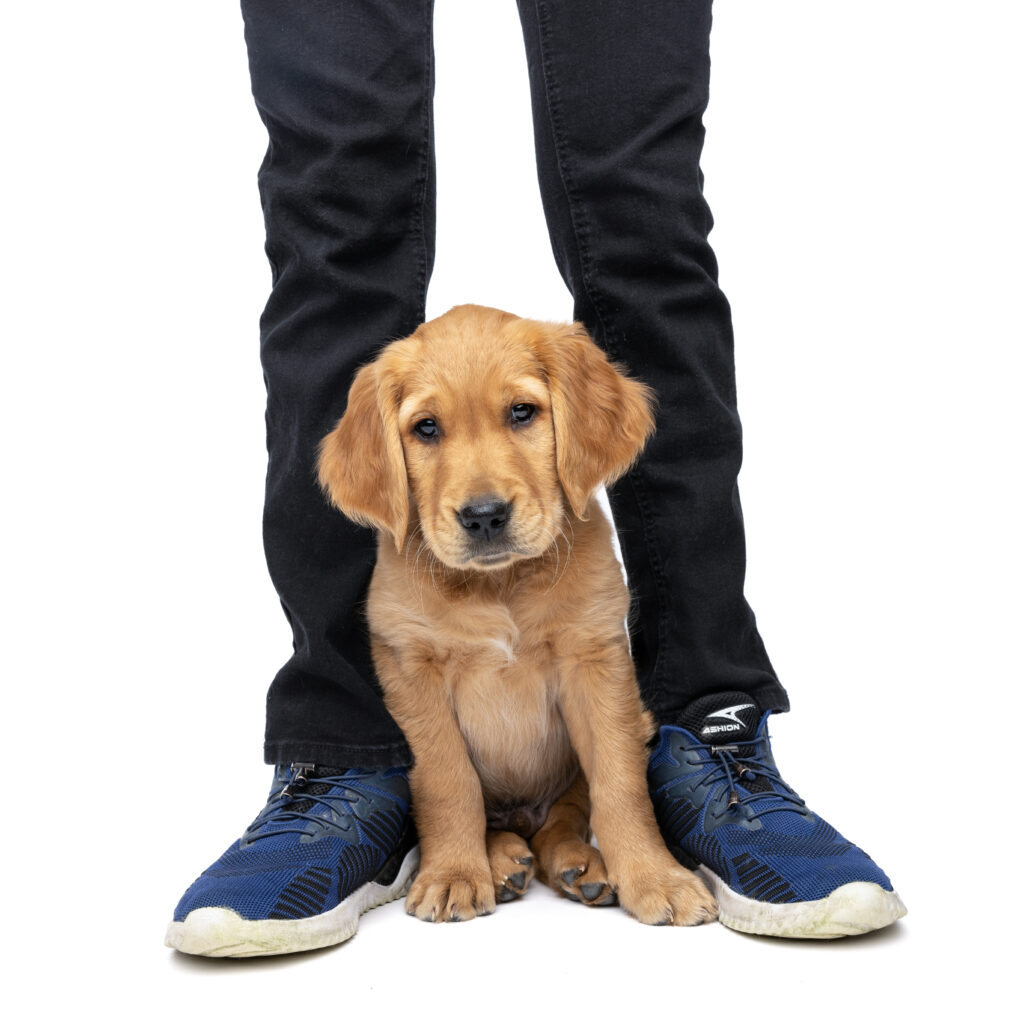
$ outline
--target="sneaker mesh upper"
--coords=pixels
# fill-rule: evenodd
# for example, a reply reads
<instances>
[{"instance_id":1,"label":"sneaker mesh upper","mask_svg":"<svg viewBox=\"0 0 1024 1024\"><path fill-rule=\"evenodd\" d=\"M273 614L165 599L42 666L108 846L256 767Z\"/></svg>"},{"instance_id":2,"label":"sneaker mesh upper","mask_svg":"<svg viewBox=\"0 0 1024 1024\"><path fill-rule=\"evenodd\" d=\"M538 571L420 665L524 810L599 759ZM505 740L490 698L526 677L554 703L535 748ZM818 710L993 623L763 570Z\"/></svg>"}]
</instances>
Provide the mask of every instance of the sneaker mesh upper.
<instances>
[{"instance_id":1,"label":"sneaker mesh upper","mask_svg":"<svg viewBox=\"0 0 1024 1024\"><path fill-rule=\"evenodd\" d=\"M297 786L291 799L281 796L293 773L286 767L278 767L267 806L241 839L237 840L188 889L175 909L174 920L181 921L195 908L227 907L249 920L313 916L328 911L379 874L394 854L411 848L415 841L409 816L409 791L405 768L371 771L320 769L313 775L327 779Z\"/></svg>"},{"instance_id":2,"label":"sneaker mesh upper","mask_svg":"<svg viewBox=\"0 0 1024 1024\"><path fill-rule=\"evenodd\" d=\"M840 835L835 828L807 809L800 798L779 777L770 749L767 728L768 714L763 714L757 727L736 737L740 742L729 745L729 737L700 738L691 730L673 726L661 727L658 747L652 752L648 774L652 798L666 844L684 864L704 863L733 890L755 900L778 903L820 900L842 885L856 881L872 882L891 892L891 882L866 853Z\"/></svg>"}]
</instances>

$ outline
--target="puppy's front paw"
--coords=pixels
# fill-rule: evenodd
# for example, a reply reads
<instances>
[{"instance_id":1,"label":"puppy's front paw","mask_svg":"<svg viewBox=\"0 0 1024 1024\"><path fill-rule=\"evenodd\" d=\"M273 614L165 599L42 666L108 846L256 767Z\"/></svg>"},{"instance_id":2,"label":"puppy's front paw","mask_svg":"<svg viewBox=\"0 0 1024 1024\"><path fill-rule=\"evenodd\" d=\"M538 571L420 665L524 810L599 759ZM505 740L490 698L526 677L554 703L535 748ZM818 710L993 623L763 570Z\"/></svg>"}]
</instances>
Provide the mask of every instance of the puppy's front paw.
<instances>
[{"instance_id":1,"label":"puppy's front paw","mask_svg":"<svg viewBox=\"0 0 1024 1024\"><path fill-rule=\"evenodd\" d=\"M451 868L432 869L422 870L410 888L405 905L407 913L426 921L437 922L450 922L465 921L492 913L496 907L494 885L486 861L479 870Z\"/></svg>"},{"instance_id":2,"label":"puppy's front paw","mask_svg":"<svg viewBox=\"0 0 1024 1024\"><path fill-rule=\"evenodd\" d=\"M696 925L715 920L718 912L716 901L699 877L693 873L679 866L659 868L653 871L633 874L627 879L620 879L618 890L620 903L624 909L642 923L656 925Z\"/></svg>"}]
</instances>

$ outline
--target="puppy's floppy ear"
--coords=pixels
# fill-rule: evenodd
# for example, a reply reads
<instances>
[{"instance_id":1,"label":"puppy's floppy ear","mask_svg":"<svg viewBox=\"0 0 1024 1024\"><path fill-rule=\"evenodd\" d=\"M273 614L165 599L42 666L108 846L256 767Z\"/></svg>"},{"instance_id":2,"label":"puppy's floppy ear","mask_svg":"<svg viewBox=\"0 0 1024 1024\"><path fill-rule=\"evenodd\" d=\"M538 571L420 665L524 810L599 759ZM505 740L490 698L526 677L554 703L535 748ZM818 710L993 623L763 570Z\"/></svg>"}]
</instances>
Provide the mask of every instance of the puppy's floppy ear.
<instances>
[{"instance_id":1,"label":"puppy's floppy ear","mask_svg":"<svg viewBox=\"0 0 1024 1024\"><path fill-rule=\"evenodd\" d=\"M405 462L397 421L398 394L396 385L381 359L359 369L350 390L345 414L319 446L318 471L319 483L333 505L357 523L391 532L398 550L402 550L409 521L409 502Z\"/></svg>"},{"instance_id":2,"label":"puppy's floppy ear","mask_svg":"<svg viewBox=\"0 0 1024 1024\"><path fill-rule=\"evenodd\" d=\"M621 368L609 362L603 351L593 342L580 323L568 325L547 325L536 349L546 372L552 403L557 469L560 481L574 513L584 520L590 498L601 484L610 484L626 472L639 455L654 429L653 407L655 399L652 389L626 376Z\"/></svg>"}]
</instances>

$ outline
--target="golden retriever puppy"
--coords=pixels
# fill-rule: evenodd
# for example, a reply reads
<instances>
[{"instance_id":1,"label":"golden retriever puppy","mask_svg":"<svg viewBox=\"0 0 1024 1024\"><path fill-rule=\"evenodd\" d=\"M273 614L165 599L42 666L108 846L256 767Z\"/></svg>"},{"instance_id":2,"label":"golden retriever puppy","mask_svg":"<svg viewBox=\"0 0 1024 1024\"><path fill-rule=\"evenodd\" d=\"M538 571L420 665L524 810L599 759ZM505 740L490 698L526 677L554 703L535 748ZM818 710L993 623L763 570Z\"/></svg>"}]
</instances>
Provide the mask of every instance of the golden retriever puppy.
<instances>
[{"instance_id":1,"label":"golden retriever puppy","mask_svg":"<svg viewBox=\"0 0 1024 1024\"><path fill-rule=\"evenodd\" d=\"M653 429L650 391L617 371L579 325L541 323L479 306L460 306L387 347L355 376L344 416L320 445L319 480L330 500L350 518L378 529L378 556L367 601L373 658L388 709L405 734L415 759L409 777L423 860L406 902L408 912L428 921L463 921L493 911L497 902L522 894L534 873L560 893L590 906L616 901L645 924L695 924L715 917L715 902L705 886L668 853L658 832L646 784L646 743L655 730L640 700L624 625L630 600L613 550L610 524L591 501L596 489L627 471ZM601 851L588 843L592 827Z\"/></svg>"}]
</instances>

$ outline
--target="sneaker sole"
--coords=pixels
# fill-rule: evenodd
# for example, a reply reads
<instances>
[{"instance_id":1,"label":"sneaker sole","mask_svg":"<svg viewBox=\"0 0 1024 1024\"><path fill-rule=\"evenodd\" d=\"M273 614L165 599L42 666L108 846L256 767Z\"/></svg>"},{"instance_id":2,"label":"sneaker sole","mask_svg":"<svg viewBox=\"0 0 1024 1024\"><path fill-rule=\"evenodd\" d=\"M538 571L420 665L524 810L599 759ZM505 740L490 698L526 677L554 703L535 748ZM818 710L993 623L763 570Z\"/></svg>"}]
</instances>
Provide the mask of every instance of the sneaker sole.
<instances>
[{"instance_id":1,"label":"sneaker sole","mask_svg":"<svg viewBox=\"0 0 1024 1024\"><path fill-rule=\"evenodd\" d=\"M702 865L697 870L708 884L718 901L720 922L731 929L752 934L790 938L815 939L831 939L862 934L889 926L908 912L898 894L883 889L875 883L861 882L846 883L821 900L782 904L775 904L757 901L736 892L714 873Z\"/></svg>"},{"instance_id":2,"label":"sneaker sole","mask_svg":"<svg viewBox=\"0 0 1024 1024\"><path fill-rule=\"evenodd\" d=\"M246 957L284 954L317 949L346 941L357 931L360 916L367 911L388 903L404 895L419 865L419 847L415 846L407 853L393 882L385 886L371 881L359 888L332 910L312 917L292 920L246 920L229 908L207 907L194 910L183 921L170 923L165 938L166 945L183 953L211 957Z\"/></svg>"}]
</instances>

